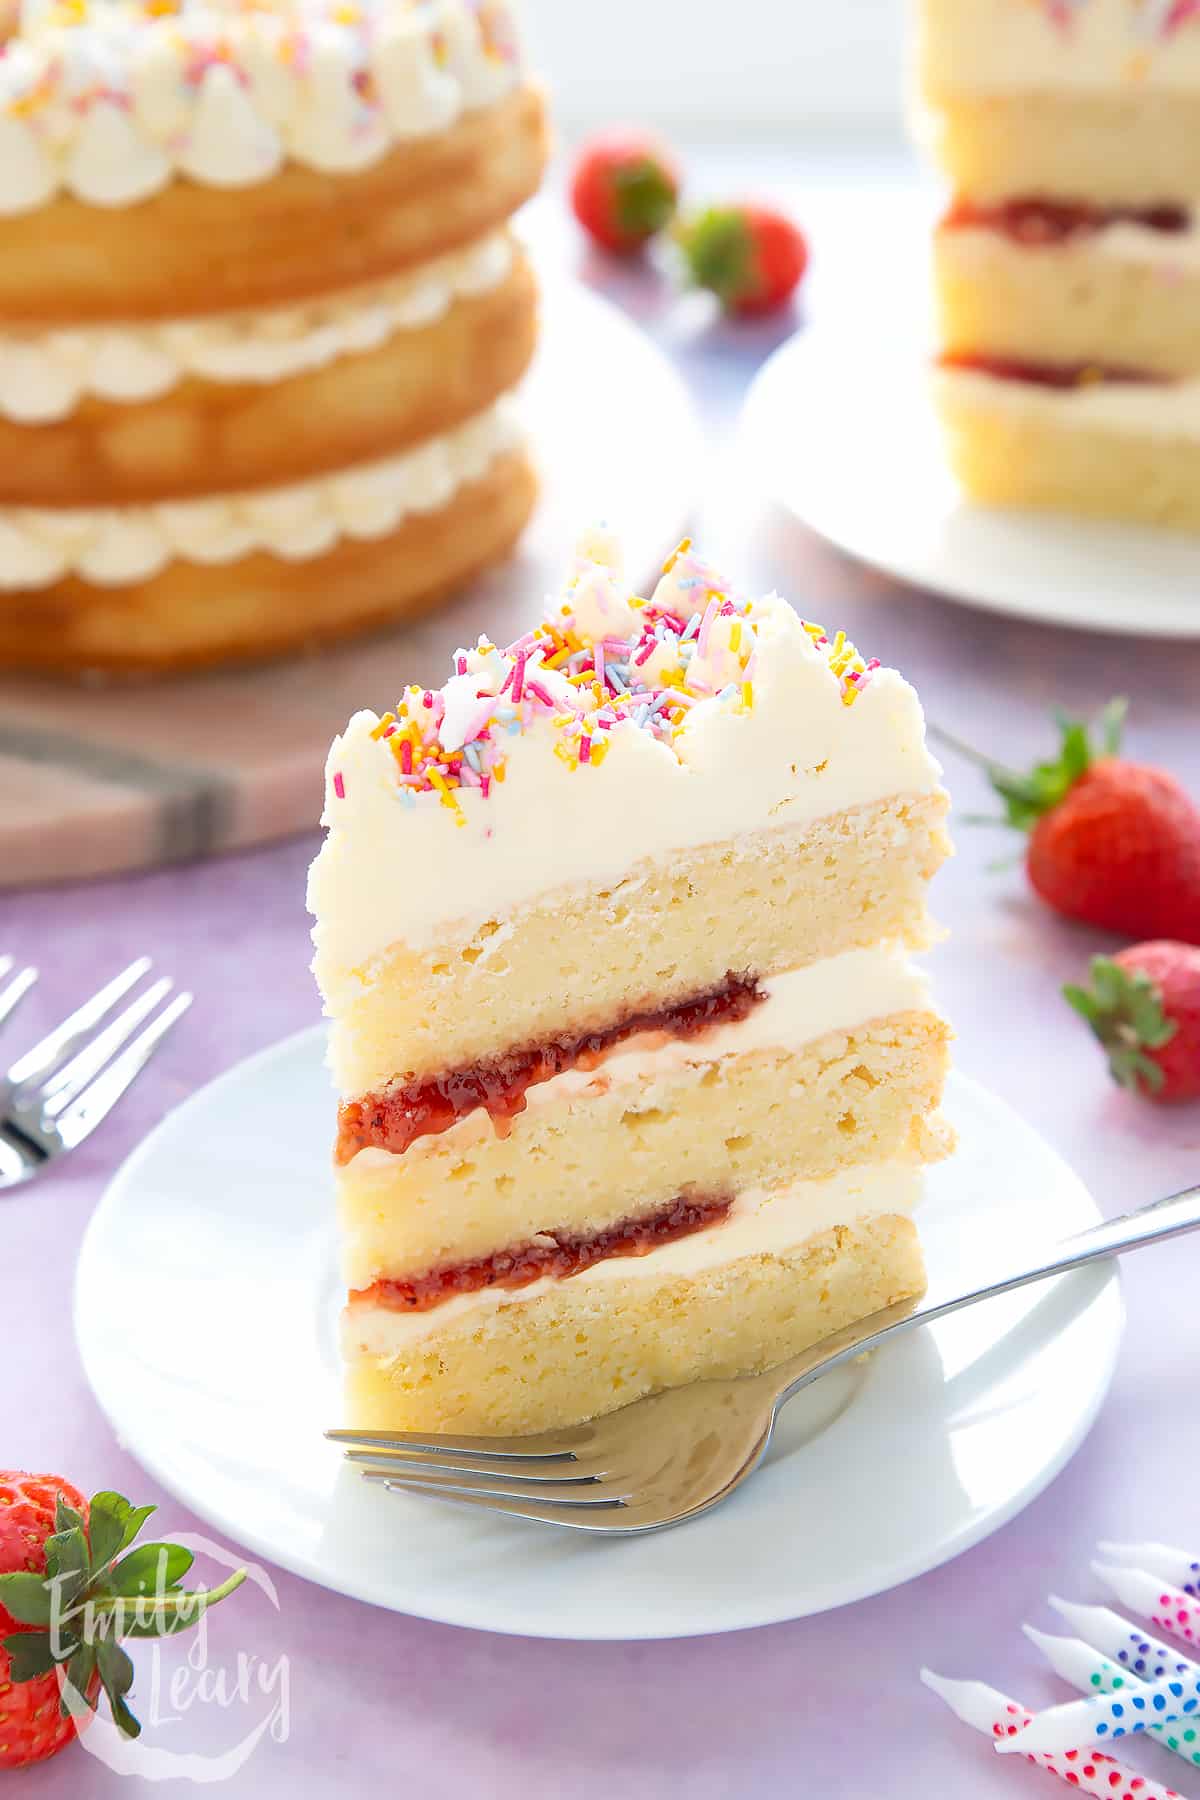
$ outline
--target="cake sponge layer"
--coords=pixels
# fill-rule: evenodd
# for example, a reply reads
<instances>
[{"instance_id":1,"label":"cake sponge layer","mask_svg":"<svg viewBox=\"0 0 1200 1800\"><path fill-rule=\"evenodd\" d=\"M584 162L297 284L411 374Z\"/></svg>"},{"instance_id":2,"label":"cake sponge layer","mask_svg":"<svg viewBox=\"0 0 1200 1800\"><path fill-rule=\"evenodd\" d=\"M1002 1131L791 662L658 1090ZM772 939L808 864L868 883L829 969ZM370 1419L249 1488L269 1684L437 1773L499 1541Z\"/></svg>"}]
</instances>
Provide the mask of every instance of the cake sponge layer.
<instances>
[{"instance_id":1,"label":"cake sponge layer","mask_svg":"<svg viewBox=\"0 0 1200 1800\"><path fill-rule=\"evenodd\" d=\"M1060 392L964 371L940 371L935 380L935 395L953 471L971 497L990 504L1039 508L1200 531L1200 382L1189 382L1184 390L1134 384L1117 392L1117 384Z\"/></svg>"},{"instance_id":2,"label":"cake sponge layer","mask_svg":"<svg viewBox=\"0 0 1200 1800\"><path fill-rule=\"evenodd\" d=\"M1019 242L1000 230L973 227L943 228L935 236L935 288L941 346L948 351L1064 363L1094 362L1166 375L1200 374L1200 255L1195 234L1154 231L1142 225L1116 224L1048 245Z\"/></svg>"},{"instance_id":3,"label":"cake sponge layer","mask_svg":"<svg viewBox=\"0 0 1200 1800\"><path fill-rule=\"evenodd\" d=\"M1038 197L1108 206L1150 207L1200 196L1200 92L1151 92L1131 87L1113 94L1045 93L1032 88L1023 93L941 97L922 132L935 159L954 189L979 202Z\"/></svg>"},{"instance_id":4,"label":"cake sponge layer","mask_svg":"<svg viewBox=\"0 0 1200 1800\"><path fill-rule=\"evenodd\" d=\"M578 1279L548 1283L549 1289L496 1307L459 1313L444 1328L403 1343L393 1356L354 1358L347 1367L346 1425L363 1430L417 1430L488 1435L533 1432L594 1417L659 1390L704 1378L732 1377L769 1367L856 1320L923 1289L924 1269L915 1227L907 1216L887 1214L828 1229L787 1252L760 1254L689 1274L655 1274L644 1264L599 1286Z\"/></svg>"},{"instance_id":5,"label":"cake sponge layer","mask_svg":"<svg viewBox=\"0 0 1200 1800\"><path fill-rule=\"evenodd\" d=\"M558 1078L530 1092L530 1108L515 1119L509 1137L498 1137L485 1114L477 1114L445 1134L419 1140L402 1157L375 1150L362 1152L338 1175L348 1286L361 1291L383 1276L409 1277L526 1245L541 1232L596 1233L657 1211L683 1193L718 1198L904 1155L917 1159L940 1155L945 1143L931 1117L940 1100L947 1059L947 1027L932 1013L909 1013L828 1035L791 1052L760 1051L705 1063L699 1043L690 1062L608 1087L604 1071Z\"/></svg>"},{"instance_id":6,"label":"cake sponge layer","mask_svg":"<svg viewBox=\"0 0 1200 1800\"><path fill-rule=\"evenodd\" d=\"M638 1010L667 1007L719 986L730 972L763 977L886 938L921 948L929 938L924 886L949 851L944 829L946 797L939 791L856 807L799 828L761 831L655 861L647 859L610 887L566 887L459 936L443 935L428 949L396 945L336 999L330 1055L336 1081L346 1098L385 1090L395 1081L436 1075L552 1039L608 1025Z\"/></svg>"}]
</instances>

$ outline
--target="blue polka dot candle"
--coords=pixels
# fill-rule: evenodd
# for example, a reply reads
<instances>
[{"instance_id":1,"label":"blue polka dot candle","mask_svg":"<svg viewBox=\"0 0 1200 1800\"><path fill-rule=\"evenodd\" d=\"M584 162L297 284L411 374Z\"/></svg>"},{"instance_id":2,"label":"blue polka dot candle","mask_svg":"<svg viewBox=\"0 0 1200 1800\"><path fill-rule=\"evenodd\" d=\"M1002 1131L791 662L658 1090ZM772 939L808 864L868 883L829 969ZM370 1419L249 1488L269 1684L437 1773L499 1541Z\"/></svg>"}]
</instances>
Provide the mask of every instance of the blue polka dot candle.
<instances>
[{"instance_id":1,"label":"blue polka dot candle","mask_svg":"<svg viewBox=\"0 0 1200 1800\"><path fill-rule=\"evenodd\" d=\"M1043 1653L1056 1673L1082 1692L1119 1694L1137 1691L1142 1679L1101 1654L1081 1639L1050 1636L1027 1625L1022 1627L1029 1638ZM1152 1724L1150 1728L1157 1740L1195 1768L1200 1768L1200 1722L1181 1721L1171 1725ZM1190 1665L1179 1659L1173 1672L1183 1675L1189 1672Z\"/></svg>"},{"instance_id":2,"label":"blue polka dot candle","mask_svg":"<svg viewBox=\"0 0 1200 1800\"><path fill-rule=\"evenodd\" d=\"M1104 1542L1099 1545L1100 1552L1110 1561L1142 1570L1193 1597L1200 1597L1200 1558L1187 1551L1155 1542L1147 1542L1129 1545Z\"/></svg>"},{"instance_id":3,"label":"blue polka dot candle","mask_svg":"<svg viewBox=\"0 0 1200 1800\"><path fill-rule=\"evenodd\" d=\"M1200 1713L1200 1677L1193 1672L1185 1676L1171 1674L1142 1686L1137 1692L1103 1695L1054 1707L1038 1715L1026 1729L1005 1740L997 1740L996 1748L1003 1754L1015 1751L1060 1753L1068 1748L1095 1743L1107 1744L1145 1732L1151 1725L1193 1721Z\"/></svg>"},{"instance_id":4,"label":"blue polka dot candle","mask_svg":"<svg viewBox=\"0 0 1200 1800\"><path fill-rule=\"evenodd\" d=\"M1096 1563L1092 1567L1125 1607L1161 1629L1191 1645L1200 1647L1200 1600L1189 1595L1181 1589L1144 1570L1109 1566Z\"/></svg>"},{"instance_id":5,"label":"blue polka dot candle","mask_svg":"<svg viewBox=\"0 0 1200 1800\"><path fill-rule=\"evenodd\" d=\"M1140 1628L1132 1627L1126 1619L1109 1608L1074 1604L1051 1595L1049 1603L1083 1641L1130 1672L1148 1681L1159 1679L1173 1672L1191 1672L1200 1677L1200 1666L1182 1658L1179 1652L1146 1635Z\"/></svg>"},{"instance_id":6,"label":"blue polka dot candle","mask_svg":"<svg viewBox=\"0 0 1200 1800\"><path fill-rule=\"evenodd\" d=\"M1175 1791L1137 1773L1103 1751L1072 1746L1064 1751L1040 1751L1028 1755L1028 1761L1052 1774L1081 1793L1118 1800L1182 1800ZM1023 1705L980 1681L951 1681L923 1668L920 1676L925 1685L941 1697L961 1721L992 1738L995 1748L1018 1749L1037 1722Z\"/></svg>"}]
</instances>

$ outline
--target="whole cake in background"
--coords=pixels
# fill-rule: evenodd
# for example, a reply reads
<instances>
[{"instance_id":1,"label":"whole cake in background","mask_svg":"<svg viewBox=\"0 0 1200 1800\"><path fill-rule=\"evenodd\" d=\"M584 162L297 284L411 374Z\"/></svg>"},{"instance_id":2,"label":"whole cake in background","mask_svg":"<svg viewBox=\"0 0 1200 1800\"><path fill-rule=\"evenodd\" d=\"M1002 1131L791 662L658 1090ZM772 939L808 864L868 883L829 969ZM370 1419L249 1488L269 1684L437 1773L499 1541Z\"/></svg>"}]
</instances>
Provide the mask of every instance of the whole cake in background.
<instances>
[{"instance_id":1,"label":"whole cake in background","mask_svg":"<svg viewBox=\"0 0 1200 1800\"><path fill-rule=\"evenodd\" d=\"M318 979L332 1023L331 1063L341 1098L336 1158L350 1302L345 1316L349 1424L357 1427L517 1433L590 1417L667 1386L764 1367L924 1285L914 1212L924 1164L948 1147L939 1111L949 1036L907 954L927 942L926 884L946 854L945 802L913 689L771 597L747 600L683 546L648 600L632 594L615 545L598 533L582 546L574 579L518 643L460 651L442 690L408 689L392 713L358 712L328 757L324 844L309 878Z\"/></svg>"},{"instance_id":2,"label":"whole cake in background","mask_svg":"<svg viewBox=\"0 0 1200 1800\"><path fill-rule=\"evenodd\" d=\"M546 153L542 100L525 77L507 5L494 0L27 0L0 57L0 667L142 671L271 654L369 627L427 606L508 550L532 510L534 477L506 395L523 374L535 344L536 300L531 274L507 230L509 215L537 189Z\"/></svg>"},{"instance_id":3,"label":"whole cake in background","mask_svg":"<svg viewBox=\"0 0 1200 1800\"><path fill-rule=\"evenodd\" d=\"M936 391L954 468L969 493L983 501L1046 507L1200 530L1200 235L1194 210L1200 203L1200 9L1189 0L920 0L919 73L935 155L955 194L936 239L936 285L943 355Z\"/></svg>"}]
</instances>

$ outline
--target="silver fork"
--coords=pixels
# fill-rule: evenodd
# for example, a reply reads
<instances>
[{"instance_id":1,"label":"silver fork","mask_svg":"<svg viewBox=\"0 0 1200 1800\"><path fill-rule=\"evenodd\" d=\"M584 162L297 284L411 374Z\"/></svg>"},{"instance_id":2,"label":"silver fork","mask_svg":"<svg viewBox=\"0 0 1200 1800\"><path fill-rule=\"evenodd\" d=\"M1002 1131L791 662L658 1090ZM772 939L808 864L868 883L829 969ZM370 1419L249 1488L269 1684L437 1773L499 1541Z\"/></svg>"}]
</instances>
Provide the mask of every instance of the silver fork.
<instances>
[{"instance_id":1,"label":"silver fork","mask_svg":"<svg viewBox=\"0 0 1200 1800\"><path fill-rule=\"evenodd\" d=\"M834 1368L922 1325L999 1294L1200 1228L1200 1186L1099 1225L1048 1249L1028 1253L1005 1274L897 1303L819 1342L796 1357L756 1376L700 1382L652 1396L574 1428L523 1437L456 1437L404 1432L337 1430L325 1434L341 1445L366 1478L391 1490L434 1496L455 1503L605 1535L634 1535L671 1526L705 1512L731 1495L762 1461L782 1405Z\"/></svg>"},{"instance_id":2,"label":"silver fork","mask_svg":"<svg viewBox=\"0 0 1200 1800\"><path fill-rule=\"evenodd\" d=\"M75 1148L95 1130L139 1074L165 1036L192 1003L193 995L180 991L154 1018L150 1018L175 987L170 978L159 978L111 1018L117 1003L138 986L151 968L150 958L139 958L0 1074L0 1191L30 1181L59 1156ZM9 1018L37 978L37 971L26 967L0 988L0 1024ZM0 957L0 982L12 974L13 960Z\"/></svg>"}]
</instances>

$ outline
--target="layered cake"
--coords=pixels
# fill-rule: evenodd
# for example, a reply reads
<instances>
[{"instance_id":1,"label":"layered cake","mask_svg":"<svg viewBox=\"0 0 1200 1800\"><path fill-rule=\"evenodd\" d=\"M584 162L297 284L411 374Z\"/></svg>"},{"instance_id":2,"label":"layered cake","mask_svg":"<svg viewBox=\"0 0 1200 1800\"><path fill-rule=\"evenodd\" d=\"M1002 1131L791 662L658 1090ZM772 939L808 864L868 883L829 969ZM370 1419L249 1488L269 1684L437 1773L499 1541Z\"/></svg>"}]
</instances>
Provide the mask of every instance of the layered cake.
<instances>
[{"instance_id":1,"label":"layered cake","mask_svg":"<svg viewBox=\"0 0 1200 1800\"><path fill-rule=\"evenodd\" d=\"M971 495L988 502L1037 506L1200 529L1200 9L1192 0L921 0L918 56L921 90L934 151L955 195L936 236L935 270L942 353L935 389L955 471Z\"/></svg>"},{"instance_id":2,"label":"layered cake","mask_svg":"<svg viewBox=\"0 0 1200 1800\"><path fill-rule=\"evenodd\" d=\"M533 352L537 308L531 274L507 227L510 215L537 187L546 154L542 100L526 78L504 0L26 0L0 55L0 667L147 670L274 653L381 623L428 605L510 548L532 506L534 479L508 397Z\"/></svg>"},{"instance_id":3,"label":"layered cake","mask_svg":"<svg viewBox=\"0 0 1200 1800\"><path fill-rule=\"evenodd\" d=\"M772 597L748 600L683 547L648 600L631 593L614 546L598 534L539 625L505 650L481 639L437 692L410 687L393 712L356 714L328 758L324 845L310 875L317 975L331 1023L331 1062L341 1097L336 1163L350 1300L345 1316L349 1424L360 1427L519 1433L592 1416L669 1385L763 1367L923 1286L922 1258L912 1217L924 1164L947 1147L938 1113L948 1035L908 954L927 942L926 884L946 853L944 798L912 688Z\"/></svg>"}]
</instances>

